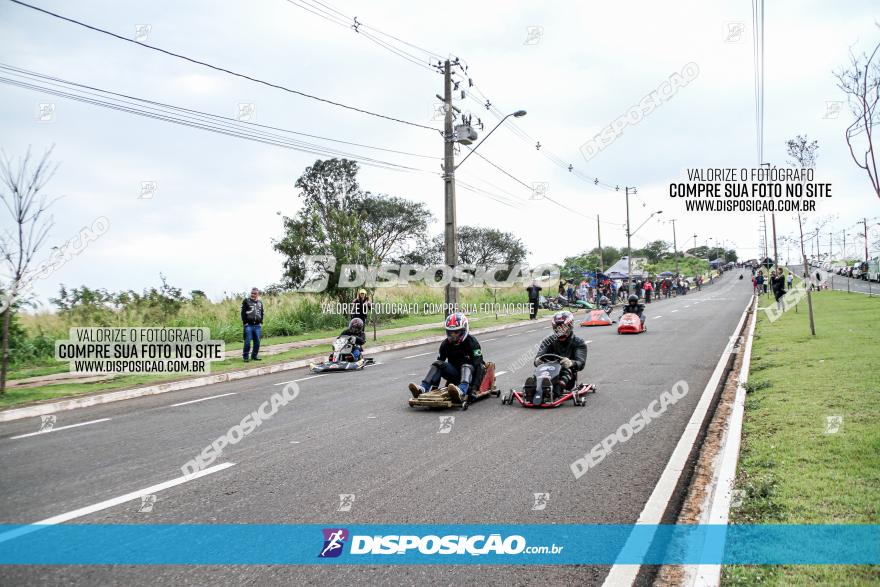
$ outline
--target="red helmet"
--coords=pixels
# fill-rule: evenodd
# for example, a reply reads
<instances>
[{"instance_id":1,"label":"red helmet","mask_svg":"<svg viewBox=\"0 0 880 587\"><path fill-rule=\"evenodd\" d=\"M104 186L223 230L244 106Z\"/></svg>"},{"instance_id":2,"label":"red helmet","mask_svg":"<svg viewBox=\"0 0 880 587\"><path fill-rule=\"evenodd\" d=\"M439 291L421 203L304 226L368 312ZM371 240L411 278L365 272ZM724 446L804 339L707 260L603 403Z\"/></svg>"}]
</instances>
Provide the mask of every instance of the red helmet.
<instances>
[{"instance_id":1,"label":"red helmet","mask_svg":"<svg viewBox=\"0 0 880 587\"><path fill-rule=\"evenodd\" d=\"M459 344L467 338L469 331L469 325L467 317L462 312L455 312L447 317L445 325L447 340L453 344Z\"/></svg>"},{"instance_id":2,"label":"red helmet","mask_svg":"<svg viewBox=\"0 0 880 587\"><path fill-rule=\"evenodd\" d=\"M573 333L573 316L571 312L565 311L561 311L554 314L552 321L554 333L559 340L567 340Z\"/></svg>"}]
</instances>

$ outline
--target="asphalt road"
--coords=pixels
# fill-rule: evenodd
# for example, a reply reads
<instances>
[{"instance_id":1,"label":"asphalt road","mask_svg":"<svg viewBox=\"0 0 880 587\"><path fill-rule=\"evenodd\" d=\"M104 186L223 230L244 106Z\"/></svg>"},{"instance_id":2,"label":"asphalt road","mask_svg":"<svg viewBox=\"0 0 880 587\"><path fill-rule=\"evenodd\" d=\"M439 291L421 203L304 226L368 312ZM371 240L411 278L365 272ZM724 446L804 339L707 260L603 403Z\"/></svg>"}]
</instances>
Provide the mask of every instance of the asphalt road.
<instances>
[{"instance_id":1,"label":"asphalt road","mask_svg":"<svg viewBox=\"0 0 880 587\"><path fill-rule=\"evenodd\" d=\"M816 271L820 273L822 280L828 284L829 288L836 290L858 292L874 295L880 295L880 283L873 282L869 282L865 280L846 277L813 267L811 270L811 276L815 278ZM802 265L790 266L798 275L802 275Z\"/></svg>"},{"instance_id":2,"label":"asphalt road","mask_svg":"<svg viewBox=\"0 0 880 587\"><path fill-rule=\"evenodd\" d=\"M139 512L140 499L76 518L72 523L151 524L209 523L317 523L327 525L386 523L634 523L654 487L751 295L749 280L737 280L735 272L701 291L647 306L647 334L619 337L614 327L577 328L577 334L589 341L588 363L580 379L599 385L584 409L567 404L555 410L537 411L502 405L496 397L476 404L467 411L432 411L408 408L406 382L419 380L433 358L434 345L377 354L377 364L362 371L313 376L301 370L58 413L53 432L20 437L40 430L40 418L0 424L0 520L5 523L32 523L180 477L180 467L290 381L300 379L300 395L238 444L226 449L219 462L236 463L227 469L157 492L152 512ZM427 584L600 584L609 567L587 566L438 566L314 566L0 567L1 584L135 584ZM546 320L479 337L487 359L496 362L500 388L519 387L530 372L534 346L551 331ZM681 379L687 382L690 393L577 481L569 465ZM533 511L534 492L551 494L546 510ZM351 511L338 512L340 494L355 494ZM455 416L452 432L440 434L440 416ZM547 449L536 455L536 443Z\"/></svg>"}]
</instances>

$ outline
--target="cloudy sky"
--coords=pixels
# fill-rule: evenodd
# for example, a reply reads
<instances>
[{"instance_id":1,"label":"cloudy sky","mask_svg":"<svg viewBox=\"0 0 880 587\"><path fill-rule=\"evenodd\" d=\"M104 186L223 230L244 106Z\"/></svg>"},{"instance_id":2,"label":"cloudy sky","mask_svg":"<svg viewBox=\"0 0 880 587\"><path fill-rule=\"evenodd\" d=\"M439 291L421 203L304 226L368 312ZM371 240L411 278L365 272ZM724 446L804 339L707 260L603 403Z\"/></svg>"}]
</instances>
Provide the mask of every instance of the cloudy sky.
<instances>
[{"instance_id":1,"label":"cloudy sky","mask_svg":"<svg viewBox=\"0 0 880 587\"><path fill-rule=\"evenodd\" d=\"M503 112L528 111L516 124L546 152L605 184L639 187L630 209L634 228L656 210L664 212L640 229L632 245L672 237L671 218L676 218L680 248L724 240L746 258L758 255L759 214L685 212L682 203L668 198L668 183L681 179L687 167L750 167L757 164L751 2L512 3L451 1L443 4L333 1L323 3L360 22L431 52L462 57L478 90ZM299 205L293 182L317 155L155 120L2 83L0 87L0 146L10 157L55 146L54 159L61 164L48 192L63 197L55 204L50 246L59 246L103 215L111 229L34 289L43 300L57 293L59 284L138 290L158 284L160 272L184 291L201 288L212 298L281 280L281 257L272 251L272 239L281 237L281 215L294 215ZM228 117L238 116L240 104L253 104L258 124L391 150L386 151L298 138L419 171L363 166L359 182L366 189L425 202L436 217L431 233L441 232L443 189L438 173L443 144L438 132L371 117L262 85L113 38L3 0L0 4L0 63L144 99ZM439 129L432 117L443 77L376 45L363 35L305 10L306 1L138 2L32 0L41 7L133 40L140 29L145 43L305 93ZM785 165L785 139L804 133L820 142L817 174L833 184L833 199L821 202L810 223L832 216L821 242L828 249L828 231L855 233L855 222L867 215L877 231L878 203L864 174L851 162L843 133L850 120L846 105L838 115L832 103L844 99L831 72L847 63L850 48L859 52L877 44L880 9L875 2L807 2L793 0L767 3L765 18L764 160ZM577 178L504 125L479 149L482 154L526 183L545 182L552 201L530 199L530 191L475 156L460 169L458 179L505 199L507 206L484 194L458 188L458 223L501 228L523 238L533 263L553 262L597 245L595 215L601 215L603 245L624 245L624 195ZM700 70L696 78L587 162L579 147L692 61ZM478 104L484 99L473 90L458 106L493 126L496 119ZM797 223L784 214L777 217L779 234L793 234ZM144 182L155 182L153 197L141 197ZM425 61L425 52L392 42ZM40 104L51 104L51 115L40 117Z\"/></svg>"}]
</instances>

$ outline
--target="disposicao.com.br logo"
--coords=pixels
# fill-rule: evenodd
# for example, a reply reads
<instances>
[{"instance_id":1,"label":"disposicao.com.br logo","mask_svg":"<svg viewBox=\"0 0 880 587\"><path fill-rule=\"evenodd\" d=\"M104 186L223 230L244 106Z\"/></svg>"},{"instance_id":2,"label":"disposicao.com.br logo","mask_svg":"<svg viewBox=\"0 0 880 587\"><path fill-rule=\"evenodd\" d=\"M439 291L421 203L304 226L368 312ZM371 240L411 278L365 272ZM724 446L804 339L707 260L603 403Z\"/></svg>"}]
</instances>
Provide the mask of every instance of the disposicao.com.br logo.
<instances>
[{"instance_id":1,"label":"disposicao.com.br logo","mask_svg":"<svg viewBox=\"0 0 880 587\"><path fill-rule=\"evenodd\" d=\"M470 555L474 556L487 555L560 554L564 547L555 545L546 546L528 546L524 537L520 535L512 535L504 537L500 534L478 535L461 535L372 535L354 535L350 537L349 555ZM348 531L344 529L323 529L324 545L319 558L338 557L343 551L344 545L349 536Z\"/></svg>"}]
</instances>

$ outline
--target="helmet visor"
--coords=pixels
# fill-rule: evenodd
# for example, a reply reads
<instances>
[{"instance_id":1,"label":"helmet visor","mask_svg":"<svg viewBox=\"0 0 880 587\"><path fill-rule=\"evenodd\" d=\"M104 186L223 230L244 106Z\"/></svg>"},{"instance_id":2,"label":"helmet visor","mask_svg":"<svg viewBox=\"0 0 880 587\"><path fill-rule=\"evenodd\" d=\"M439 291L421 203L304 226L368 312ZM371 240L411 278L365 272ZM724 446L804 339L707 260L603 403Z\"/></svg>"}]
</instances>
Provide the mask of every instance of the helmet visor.
<instances>
[{"instance_id":1,"label":"helmet visor","mask_svg":"<svg viewBox=\"0 0 880 587\"><path fill-rule=\"evenodd\" d=\"M447 330L446 333L447 340L451 343L458 344L463 341L466 336L466 331L463 329L456 330Z\"/></svg>"}]
</instances>

